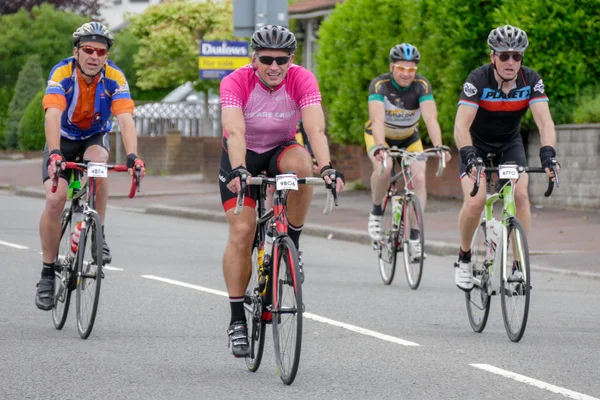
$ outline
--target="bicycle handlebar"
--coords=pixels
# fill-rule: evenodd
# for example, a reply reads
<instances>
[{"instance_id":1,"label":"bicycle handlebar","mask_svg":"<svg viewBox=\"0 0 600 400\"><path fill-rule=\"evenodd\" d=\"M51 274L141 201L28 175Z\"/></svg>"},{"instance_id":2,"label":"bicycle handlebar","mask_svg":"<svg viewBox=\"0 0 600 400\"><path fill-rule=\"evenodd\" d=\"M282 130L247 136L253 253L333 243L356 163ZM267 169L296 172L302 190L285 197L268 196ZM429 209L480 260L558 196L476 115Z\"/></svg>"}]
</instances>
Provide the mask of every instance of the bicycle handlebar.
<instances>
[{"instance_id":1,"label":"bicycle handlebar","mask_svg":"<svg viewBox=\"0 0 600 400\"><path fill-rule=\"evenodd\" d=\"M63 162L65 165L65 169L75 169L81 171L86 171L88 167L88 163L66 162L57 161L57 170L54 178L52 184L52 193L55 193L58 185L58 181L62 164ZM132 178L132 182L128 196L130 198L135 197L136 189L139 193L141 184L140 179L141 169L140 165L136 165L134 171ZM119 172L127 172L129 168L125 165L110 165L106 165L108 171Z\"/></svg>"},{"instance_id":2,"label":"bicycle handlebar","mask_svg":"<svg viewBox=\"0 0 600 400\"><path fill-rule=\"evenodd\" d=\"M450 148L447 146L442 145L442 146L427 149L422 152L409 152L404 149L398 149L394 148L388 149L384 149L384 158L378 175L382 176L383 173L387 166L387 159L388 155L394 158L400 158L407 157L411 159L411 160L416 159L419 157L430 157L437 156L438 152L442 155L439 159L438 168L436 175L437 177L441 176L446 166L445 153L446 151L450 152Z\"/></svg>"},{"instance_id":3,"label":"bicycle handlebar","mask_svg":"<svg viewBox=\"0 0 600 400\"><path fill-rule=\"evenodd\" d=\"M558 188L559 186L559 176L557 168L556 162L554 162L551 169L554 173L555 181L550 178L549 177L547 190L545 191L544 196L548 197L552 194L555 183ZM480 181L481 171L484 166L482 160L478 157L477 168L477 176L475 184L473 190L470 195L473 197L477 194L480 185ZM517 166L518 173L520 174L525 172L530 173L546 173L545 168L537 167ZM500 167L489 167L485 170L493 174L493 172L498 173Z\"/></svg>"},{"instance_id":4,"label":"bicycle handlebar","mask_svg":"<svg viewBox=\"0 0 600 400\"><path fill-rule=\"evenodd\" d=\"M241 182L241 189L237 196L237 203L234 212L235 215L239 215L243 208L244 198L247 186L247 177L244 173L240 178ZM335 188L333 185L333 189L327 188L327 194L326 205L323 211L323 215L329 215L333 209L333 205L338 206L338 200ZM276 185L276 178L268 177L251 177L249 185ZM323 178L315 177L308 177L304 178L298 178L298 184L316 185L327 184ZM333 176L332 180L335 186L335 176Z\"/></svg>"}]
</instances>

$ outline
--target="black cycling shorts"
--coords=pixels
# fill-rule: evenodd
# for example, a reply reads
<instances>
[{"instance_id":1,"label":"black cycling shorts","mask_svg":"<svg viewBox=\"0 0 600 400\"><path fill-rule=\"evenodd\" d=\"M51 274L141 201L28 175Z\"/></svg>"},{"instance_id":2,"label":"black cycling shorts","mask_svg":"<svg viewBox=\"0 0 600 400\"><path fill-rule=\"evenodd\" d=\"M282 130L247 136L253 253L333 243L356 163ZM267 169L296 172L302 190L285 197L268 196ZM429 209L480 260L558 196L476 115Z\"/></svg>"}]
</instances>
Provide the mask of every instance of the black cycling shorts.
<instances>
[{"instance_id":1,"label":"black cycling shorts","mask_svg":"<svg viewBox=\"0 0 600 400\"><path fill-rule=\"evenodd\" d=\"M481 158L485 162L489 153L492 153L496 155L493 161L495 167L508 162L515 162L520 166L526 166L527 164L525 149L521 137L519 137L509 142L501 147L494 147L477 144L473 144L477 152L477 156ZM459 160L460 176L461 180L465 176L466 168L459 154Z\"/></svg>"},{"instance_id":2,"label":"black cycling shorts","mask_svg":"<svg viewBox=\"0 0 600 400\"><path fill-rule=\"evenodd\" d=\"M60 149L64 157L65 161L75 161L83 156L86 150L91 146L98 145L106 149L110 153L110 137L108 132L102 132L94 135L84 140L78 141L61 137L60 145ZM46 143L43 154L42 169L42 174L43 182L49 179L47 164L49 157L49 153L48 144ZM60 176L68 182L69 181L70 171L61 169Z\"/></svg>"},{"instance_id":3,"label":"black cycling shorts","mask_svg":"<svg viewBox=\"0 0 600 400\"><path fill-rule=\"evenodd\" d=\"M291 140L275 148L262 154L247 150L246 155L246 168L251 175L255 176L259 175L262 171L266 171L268 176L274 176L281 173L294 171L281 171L279 165L280 160L284 153L289 149L297 146L308 152L305 147L295 140ZM230 191L227 187L226 180L228 175L232 169L229 158L227 147L227 139L223 137L222 144L221 162L219 174L219 184L222 204L225 211L226 212L236 206L237 194ZM244 206L255 208L258 197L259 190L259 186L249 186L248 191L244 198Z\"/></svg>"}]
</instances>

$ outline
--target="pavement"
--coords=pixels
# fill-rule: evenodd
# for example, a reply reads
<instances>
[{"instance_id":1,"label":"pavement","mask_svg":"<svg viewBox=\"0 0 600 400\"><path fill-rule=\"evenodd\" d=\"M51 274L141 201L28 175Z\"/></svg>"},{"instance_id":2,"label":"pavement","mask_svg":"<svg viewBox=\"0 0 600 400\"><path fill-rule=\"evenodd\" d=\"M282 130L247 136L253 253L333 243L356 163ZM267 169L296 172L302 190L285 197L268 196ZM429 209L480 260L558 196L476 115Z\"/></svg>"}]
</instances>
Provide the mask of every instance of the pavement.
<instances>
[{"instance_id":1,"label":"pavement","mask_svg":"<svg viewBox=\"0 0 600 400\"><path fill-rule=\"evenodd\" d=\"M532 268L559 273L600 279L600 210L582 211L554 209L533 205L531 230L528 238ZM140 190L132 200L127 197L132 178L124 173L110 173L109 178L111 194L108 208L118 208L141 213L157 214L185 218L225 222L225 217L221 205L218 184L214 182L206 182L202 175L146 176L142 182ZM315 192L303 233L336 240L343 240L370 245L370 240L366 231L368 215L371 207L370 192L363 190L347 190L339 195L339 206L328 216L321 214L325 204L325 191L315 187ZM455 199L433 198L429 197L425 213L425 250L428 255L455 256L458 250L458 213L462 202ZM41 159L0 159L0 190L7 194L44 198L44 194L41 182Z\"/></svg>"}]
</instances>

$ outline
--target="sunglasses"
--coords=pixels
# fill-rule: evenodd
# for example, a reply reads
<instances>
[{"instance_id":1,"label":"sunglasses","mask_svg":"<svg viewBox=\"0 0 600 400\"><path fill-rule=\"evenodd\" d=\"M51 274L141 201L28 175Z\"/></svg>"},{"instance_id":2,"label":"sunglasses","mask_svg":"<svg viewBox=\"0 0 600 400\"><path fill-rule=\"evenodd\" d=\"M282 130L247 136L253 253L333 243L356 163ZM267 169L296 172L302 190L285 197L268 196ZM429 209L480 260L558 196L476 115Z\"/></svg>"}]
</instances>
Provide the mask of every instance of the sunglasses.
<instances>
[{"instance_id":1,"label":"sunglasses","mask_svg":"<svg viewBox=\"0 0 600 400\"><path fill-rule=\"evenodd\" d=\"M108 50L106 49L100 48L96 48L92 46L80 46L81 50L85 53L89 55L92 55L95 51L99 57L105 56L108 52Z\"/></svg>"},{"instance_id":2,"label":"sunglasses","mask_svg":"<svg viewBox=\"0 0 600 400\"><path fill-rule=\"evenodd\" d=\"M496 54L500 61L504 62L508 61L512 56L512 58L515 62L519 62L522 61L523 57L523 54L517 53L504 53L502 54Z\"/></svg>"},{"instance_id":3,"label":"sunglasses","mask_svg":"<svg viewBox=\"0 0 600 400\"><path fill-rule=\"evenodd\" d=\"M281 66L289 62L291 56L283 56L277 57L267 56L263 56L257 55L257 57L260 62L261 63L265 65L272 65L273 61L275 61L277 65Z\"/></svg>"},{"instance_id":4,"label":"sunglasses","mask_svg":"<svg viewBox=\"0 0 600 400\"><path fill-rule=\"evenodd\" d=\"M395 69L399 71L410 72L408 73L413 73L417 71L418 67L406 67L401 65L393 64Z\"/></svg>"}]
</instances>

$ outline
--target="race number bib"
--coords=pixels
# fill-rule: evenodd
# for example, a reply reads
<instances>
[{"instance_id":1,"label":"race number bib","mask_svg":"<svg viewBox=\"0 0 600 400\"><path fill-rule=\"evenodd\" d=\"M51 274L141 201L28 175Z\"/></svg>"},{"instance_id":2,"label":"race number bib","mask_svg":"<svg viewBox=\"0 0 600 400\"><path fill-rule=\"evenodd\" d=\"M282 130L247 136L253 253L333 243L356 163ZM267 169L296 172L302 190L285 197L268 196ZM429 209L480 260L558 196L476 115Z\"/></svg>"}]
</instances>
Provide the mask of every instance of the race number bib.
<instances>
[{"instance_id":1,"label":"race number bib","mask_svg":"<svg viewBox=\"0 0 600 400\"><path fill-rule=\"evenodd\" d=\"M106 178L107 176L107 167L105 163L97 163L92 162L88 163L87 173L88 177L102 178Z\"/></svg>"},{"instance_id":2,"label":"race number bib","mask_svg":"<svg viewBox=\"0 0 600 400\"><path fill-rule=\"evenodd\" d=\"M276 190L298 190L298 177L294 174L281 174L276 176Z\"/></svg>"},{"instance_id":3,"label":"race number bib","mask_svg":"<svg viewBox=\"0 0 600 400\"><path fill-rule=\"evenodd\" d=\"M518 169L517 166L511 165L500 165L499 168L499 172L498 174L500 179L518 179L519 175Z\"/></svg>"}]
</instances>

